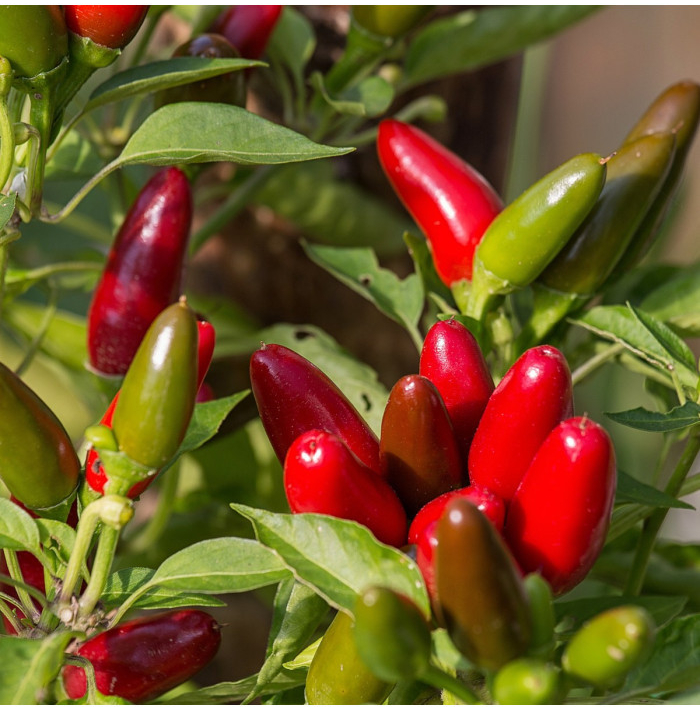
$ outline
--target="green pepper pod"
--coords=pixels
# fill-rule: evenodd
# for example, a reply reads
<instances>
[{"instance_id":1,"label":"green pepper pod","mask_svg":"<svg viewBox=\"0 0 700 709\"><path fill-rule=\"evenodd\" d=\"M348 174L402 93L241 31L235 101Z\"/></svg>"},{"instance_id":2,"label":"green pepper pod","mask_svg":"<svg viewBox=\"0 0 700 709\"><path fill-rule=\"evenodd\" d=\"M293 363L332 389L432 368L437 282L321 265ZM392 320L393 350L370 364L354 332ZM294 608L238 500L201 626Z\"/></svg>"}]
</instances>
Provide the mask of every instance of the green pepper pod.
<instances>
[{"instance_id":1,"label":"green pepper pod","mask_svg":"<svg viewBox=\"0 0 700 709\"><path fill-rule=\"evenodd\" d=\"M195 315L183 298L160 313L149 328L125 376L114 414L112 426L121 451L140 465L155 469L161 468L174 456L185 435L194 407L197 384L197 349L198 335Z\"/></svg>"},{"instance_id":2,"label":"green pepper pod","mask_svg":"<svg viewBox=\"0 0 700 709\"><path fill-rule=\"evenodd\" d=\"M501 538L483 514L465 498L455 498L449 505L438 523L436 557L437 604L436 612L438 619L446 628L457 649L473 663L488 670L497 670L508 662L520 656L527 650L532 633L530 611L527 595L515 565Z\"/></svg>"},{"instance_id":3,"label":"green pepper pod","mask_svg":"<svg viewBox=\"0 0 700 709\"><path fill-rule=\"evenodd\" d=\"M13 496L29 508L40 511L55 507L70 498L77 486L80 468L80 464L70 439L62 424L47 406L24 382L5 366L0 363L0 475Z\"/></svg>"},{"instance_id":4,"label":"green pepper pod","mask_svg":"<svg viewBox=\"0 0 700 709\"><path fill-rule=\"evenodd\" d=\"M424 5L352 5L352 12L353 21L372 34L383 37L398 38L417 26L434 8L434 6Z\"/></svg>"},{"instance_id":5,"label":"green pepper pod","mask_svg":"<svg viewBox=\"0 0 700 709\"><path fill-rule=\"evenodd\" d=\"M492 692L495 702L502 705L519 704L560 704L563 694L563 687L562 674L559 668L541 660L530 658L520 658L504 666L494 678Z\"/></svg>"},{"instance_id":6,"label":"green pepper pod","mask_svg":"<svg viewBox=\"0 0 700 709\"><path fill-rule=\"evenodd\" d=\"M501 212L488 227L475 253L472 287L466 314L480 320L496 298L528 285L537 278L564 246L594 206L605 182L606 170L605 162L598 154L586 153L574 157L538 181Z\"/></svg>"},{"instance_id":7,"label":"green pepper pod","mask_svg":"<svg viewBox=\"0 0 700 709\"><path fill-rule=\"evenodd\" d=\"M378 678L363 661L358 651L353 632L354 622L350 616L340 610L329 626L318 647L309 668L305 692L308 704L357 704L372 703L381 704L391 692L393 685Z\"/></svg>"},{"instance_id":8,"label":"green pepper pod","mask_svg":"<svg viewBox=\"0 0 700 709\"><path fill-rule=\"evenodd\" d=\"M553 603L553 596L551 588L547 581L540 574L532 573L526 576L523 581L530 605L532 621L532 633L529 654L539 657L548 657L554 649L555 643L555 629L556 621Z\"/></svg>"}]
</instances>

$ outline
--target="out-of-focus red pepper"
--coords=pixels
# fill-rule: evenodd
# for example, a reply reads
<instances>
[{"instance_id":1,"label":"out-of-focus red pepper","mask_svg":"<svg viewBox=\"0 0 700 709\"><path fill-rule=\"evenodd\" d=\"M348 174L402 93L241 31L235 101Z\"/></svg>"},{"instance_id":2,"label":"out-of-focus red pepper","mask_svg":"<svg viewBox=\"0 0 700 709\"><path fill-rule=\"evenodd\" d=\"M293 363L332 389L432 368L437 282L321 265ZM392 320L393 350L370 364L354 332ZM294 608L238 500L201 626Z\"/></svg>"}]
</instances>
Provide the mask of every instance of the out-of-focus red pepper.
<instances>
[{"instance_id":1,"label":"out-of-focus red pepper","mask_svg":"<svg viewBox=\"0 0 700 709\"><path fill-rule=\"evenodd\" d=\"M223 35L238 51L243 58L250 59L257 59L262 56L284 6L270 5L237 5L230 7L218 17L209 31Z\"/></svg>"}]
</instances>

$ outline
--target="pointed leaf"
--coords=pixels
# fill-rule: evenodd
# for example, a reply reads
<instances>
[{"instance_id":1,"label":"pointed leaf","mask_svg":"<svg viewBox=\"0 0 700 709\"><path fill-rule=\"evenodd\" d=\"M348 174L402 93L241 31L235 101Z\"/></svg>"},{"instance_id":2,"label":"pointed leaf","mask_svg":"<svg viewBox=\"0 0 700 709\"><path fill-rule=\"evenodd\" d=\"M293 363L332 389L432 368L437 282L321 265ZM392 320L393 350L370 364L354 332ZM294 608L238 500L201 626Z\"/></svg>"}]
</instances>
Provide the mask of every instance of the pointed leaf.
<instances>
[{"instance_id":1,"label":"pointed leaf","mask_svg":"<svg viewBox=\"0 0 700 709\"><path fill-rule=\"evenodd\" d=\"M211 401L198 404L196 406L185 437L178 451L178 455L197 449L213 437L218 431L226 418L236 405L248 396L250 390L245 390L232 395Z\"/></svg>"},{"instance_id":2,"label":"pointed leaf","mask_svg":"<svg viewBox=\"0 0 700 709\"><path fill-rule=\"evenodd\" d=\"M660 490L644 483L627 474L622 471L618 470L617 474L618 482L616 494L616 504L633 503L650 507L672 508L685 509L694 509L693 506L675 498Z\"/></svg>"},{"instance_id":3,"label":"pointed leaf","mask_svg":"<svg viewBox=\"0 0 700 709\"><path fill-rule=\"evenodd\" d=\"M12 217L15 209L16 199L16 192L9 195L0 195L0 230L3 230Z\"/></svg>"},{"instance_id":4,"label":"pointed leaf","mask_svg":"<svg viewBox=\"0 0 700 709\"><path fill-rule=\"evenodd\" d=\"M39 530L35 521L29 514L9 499L0 498L0 549L6 549L18 551L23 550L29 551L37 556L41 556Z\"/></svg>"},{"instance_id":5,"label":"pointed leaf","mask_svg":"<svg viewBox=\"0 0 700 709\"><path fill-rule=\"evenodd\" d=\"M289 6L285 6L276 25L267 47L267 52L272 61L287 66L298 81L302 81L304 69L313 54L316 46L316 42L312 25L301 13Z\"/></svg>"},{"instance_id":6,"label":"pointed leaf","mask_svg":"<svg viewBox=\"0 0 700 709\"><path fill-rule=\"evenodd\" d=\"M641 407L626 411L614 413L605 413L607 417L616 422L634 429L664 433L688 428L700 423L700 405L689 400L683 405L677 407L666 413L647 410Z\"/></svg>"}]
</instances>

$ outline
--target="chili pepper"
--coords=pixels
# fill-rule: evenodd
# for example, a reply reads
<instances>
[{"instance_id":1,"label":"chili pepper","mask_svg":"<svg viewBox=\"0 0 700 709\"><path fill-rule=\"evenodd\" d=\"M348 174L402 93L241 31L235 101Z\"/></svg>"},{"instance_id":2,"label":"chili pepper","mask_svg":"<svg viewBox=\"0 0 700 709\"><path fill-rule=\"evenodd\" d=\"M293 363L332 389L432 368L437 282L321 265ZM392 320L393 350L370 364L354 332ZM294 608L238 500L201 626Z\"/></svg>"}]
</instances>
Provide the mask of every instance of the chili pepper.
<instances>
[{"instance_id":1,"label":"chili pepper","mask_svg":"<svg viewBox=\"0 0 700 709\"><path fill-rule=\"evenodd\" d=\"M69 436L59 420L48 407L23 381L4 365L0 363L0 477L14 497L33 510L46 511L67 501L77 488L80 464Z\"/></svg>"},{"instance_id":2,"label":"chili pepper","mask_svg":"<svg viewBox=\"0 0 700 709\"><path fill-rule=\"evenodd\" d=\"M392 683L419 677L424 673L430 663L431 645L430 626L423 614L410 599L388 588L372 587L359 594L354 607L355 622L354 635L356 646L363 661L379 678Z\"/></svg>"},{"instance_id":3,"label":"chili pepper","mask_svg":"<svg viewBox=\"0 0 700 709\"><path fill-rule=\"evenodd\" d=\"M413 5L353 5L351 8L353 21L365 30L373 34L394 39L404 35L419 24L421 20L433 10L433 6Z\"/></svg>"},{"instance_id":4,"label":"chili pepper","mask_svg":"<svg viewBox=\"0 0 700 709\"><path fill-rule=\"evenodd\" d=\"M380 441L380 463L384 474L410 515L414 514L429 501L439 495L462 484L462 465L456 438L446 408L435 386L427 379L419 375L408 375L401 378L391 390L382 421Z\"/></svg>"},{"instance_id":5,"label":"chili pepper","mask_svg":"<svg viewBox=\"0 0 700 709\"><path fill-rule=\"evenodd\" d=\"M195 83L190 83L168 89L157 94L155 101L156 108L172 103L187 101L196 101L222 103L245 107L246 101L246 94L245 73L241 71L234 71ZM215 34L201 34L178 47L173 54L174 57L189 56L211 58L235 58L240 56L238 51L223 36Z\"/></svg>"},{"instance_id":6,"label":"chili pepper","mask_svg":"<svg viewBox=\"0 0 700 709\"><path fill-rule=\"evenodd\" d=\"M505 536L514 555L525 572L537 571L549 582L555 594L561 594L577 585L589 571L603 547L611 516L616 484L615 456L612 442L603 428L586 417L576 417L562 422L547 437L538 450L510 504L505 527Z\"/></svg>"},{"instance_id":7,"label":"chili pepper","mask_svg":"<svg viewBox=\"0 0 700 709\"><path fill-rule=\"evenodd\" d=\"M478 666L488 670L497 670L526 651L531 638L531 623L527 595L517 569L500 536L482 513L466 498L456 498L450 502L438 524L436 556L437 604L436 612L438 619L446 628L455 646L465 657Z\"/></svg>"},{"instance_id":8,"label":"chili pepper","mask_svg":"<svg viewBox=\"0 0 700 709\"><path fill-rule=\"evenodd\" d=\"M72 6L63 6L66 24L69 30L80 37L88 38L97 44L114 49L120 49L129 44L140 28L145 18L149 6L133 5L112 5L102 6L82 5Z\"/></svg>"},{"instance_id":9,"label":"chili pepper","mask_svg":"<svg viewBox=\"0 0 700 709\"><path fill-rule=\"evenodd\" d=\"M119 696L139 705L159 696L187 680L209 663L217 653L221 639L219 624L208 614L198 610L187 609L171 611L130 621L92 637L77 650L76 654L89 660L94 666L97 690L108 696ZM86 680L84 670L78 666L66 665L62 672L65 691L72 700L81 697L86 693Z\"/></svg>"},{"instance_id":10,"label":"chili pepper","mask_svg":"<svg viewBox=\"0 0 700 709\"><path fill-rule=\"evenodd\" d=\"M441 395L453 426L463 461L467 461L469 449L481 416L494 389L493 379L477 342L469 330L454 318L434 324L427 333L420 356L419 373L433 383Z\"/></svg>"},{"instance_id":11,"label":"chili pepper","mask_svg":"<svg viewBox=\"0 0 700 709\"><path fill-rule=\"evenodd\" d=\"M377 140L377 149L380 162L395 191L428 240L437 272L444 283L449 286L464 279L471 280L474 252L486 229L503 207L502 203L496 192L480 174L456 155L419 129L393 119L380 122Z\"/></svg>"},{"instance_id":12,"label":"chili pepper","mask_svg":"<svg viewBox=\"0 0 700 709\"><path fill-rule=\"evenodd\" d=\"M628 605L611 609L596 616L587 623L576 633L567 646L562 657L562 667L569 674L602 689L614 689L622 683L628 672L643 661L653 646L655 634L655 623L646 610L638 606Z\"/></svg>"},{"instance_id":13,"label":"chili pepper","mask_svg":"<svg viewBox=\"0 0 700 709\"><path fill-rule=\"evenodd\" d=\"M236 5L230 7L219 16L212 26L209 31L222 35L235 47L243 58L252 59L257 59L262 56L284 6L270 5Z\"/></svg>"},{"instance_id":14,"label":"chili pepper","mask_svg":"<svg viewBox=\"0 0 700 709\"><path fill-rule=\"evenodd\" d=\"M318 430L311 430L299 436L288 450L284 465L284 487L291 511L295 513L310 512L330 515L344 519L353 520L368 527L380 542L400 548L406 541L406 515L399 499L389 484L360 461L336 435Z\"/></svg>"},{"instance_id":15,"label":"chili pepper","mask_svg":"<svg viewBox=\"0 0 700 709\"><path fill-rule=\"evenodd\" d=\"M339 437L360 461L376 472L380 471L379 458L379 446L377 438L362 417L333 382L319 369L299 354L283 346L274 344L265 344L252 355L250 363L250 377L252 389L265 431L280 462L284 463L287 451L296 438L307 431L315 429L324 430Z\"/></svg>"},{"instance_id":16,"label":"chili pepper","mask_svg":"<svg viewBox=\"0 0 700 709\"><path fill-rule=\"evenodd\" d=\"M323 636L310 665L307 677L305 692L307 702L312 705L351 704L381 704L390 693L393 685L378 678L363 661L358 651L353 632L354 623L351 617L340 610Z\"/></svg>"},{"instance_id":17,"label":"chili pepper","mask_svg":"<svg viewBox=\"0 0 700 709\"><path fill-rule=\"evenodd\" d=\"M149 325L164 308L175 301L179 294L182 269L190 226L192 206L190 185L184 173L176 167L169 167L158 172L147 182L129 211L117 235L109 255L104 272L95 290L88 314L88 350L91 366L100 373L112 375L125 373Z\"/></svg>"},{"instance_id":18,"label":"chili pepper","mask_svg":"<svg viewBox=\"0 0 700 709\"><path fill-rule=\"evenodd\" d=\"M466 314L480 321L493 304L497 297L528 285L534 281L564 246L594 206L604 185L606 173L605 161L597 154L588 153L576 156L546 175L522 194L496 217L485 232L475 254L472 286Z\"/></svg>"},{"instance_id":19,"label":"chili pepper","mask_svg":"<svg viewBox=\"0 0 700 709\"><path fill-rule=\"evenodd\" d=\"M551 705L561 703L564 693L564 686L561 672L559 668L551 664L535 658L519 658L509 663L499 670L493 681L492 695L495 702L502 705L511 704L546 704Z\"/></svg>"},{"instance_id":20,"label":"chili pepper","mask_svg":"<svg viewBox=\"0 0 700 709\"><path fill-rule=\"evenodd\" d=\"M472 484L490 489L506 501L510 501L540 445L559 422L573 414L571 374L564 356L554 347L544 345L527 350L508 371L491 396L475 434L469 454L469 473Z\"/></svg>"},{"instance_id":21,"label":"chili pepper","mask_svg":"<svg viewBox=\"0 0 700 709\"><path fill-rule=\"evenodd\" d=\"M538 573L530 573L524 579L524 585L530 604L532 620L532 630L531 645L529 654L544 658L549 657L554 648L555 627L556 621L551 588L545 579Z\"/></svg>"}]
</instances>

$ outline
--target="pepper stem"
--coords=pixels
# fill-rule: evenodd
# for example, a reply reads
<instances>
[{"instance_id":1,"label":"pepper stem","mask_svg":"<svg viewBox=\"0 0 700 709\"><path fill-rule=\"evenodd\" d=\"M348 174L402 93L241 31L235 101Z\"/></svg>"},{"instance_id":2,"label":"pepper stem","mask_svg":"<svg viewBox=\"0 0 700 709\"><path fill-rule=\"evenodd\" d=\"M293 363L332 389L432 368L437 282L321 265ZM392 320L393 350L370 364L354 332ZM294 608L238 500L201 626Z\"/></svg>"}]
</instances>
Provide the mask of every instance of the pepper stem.
<instances>
[{"instance_id":1,"label":"pepper stem","mask_svg":"<svg viewBox=\"0 0 700 709\"><path fill-rule=\"evenodd\" d=\"M79 601L79 615L85 617L91 614L98 602L104 590L111 569L120 535L120 530L105 525L101 530L100 537L89 583Z\"/></svg>"},{"instance_id":2,"label":"pepper stem","mask_svg":"<svg viewBox=\"0 0 700 709\"><path fill-rule=\"evenodd\" d=\"M464 684L443 670L430 663L418 679L438 689L445 689L467 704L475 704L479 703L478 697Z\"/></svg>"}]
</instances>

